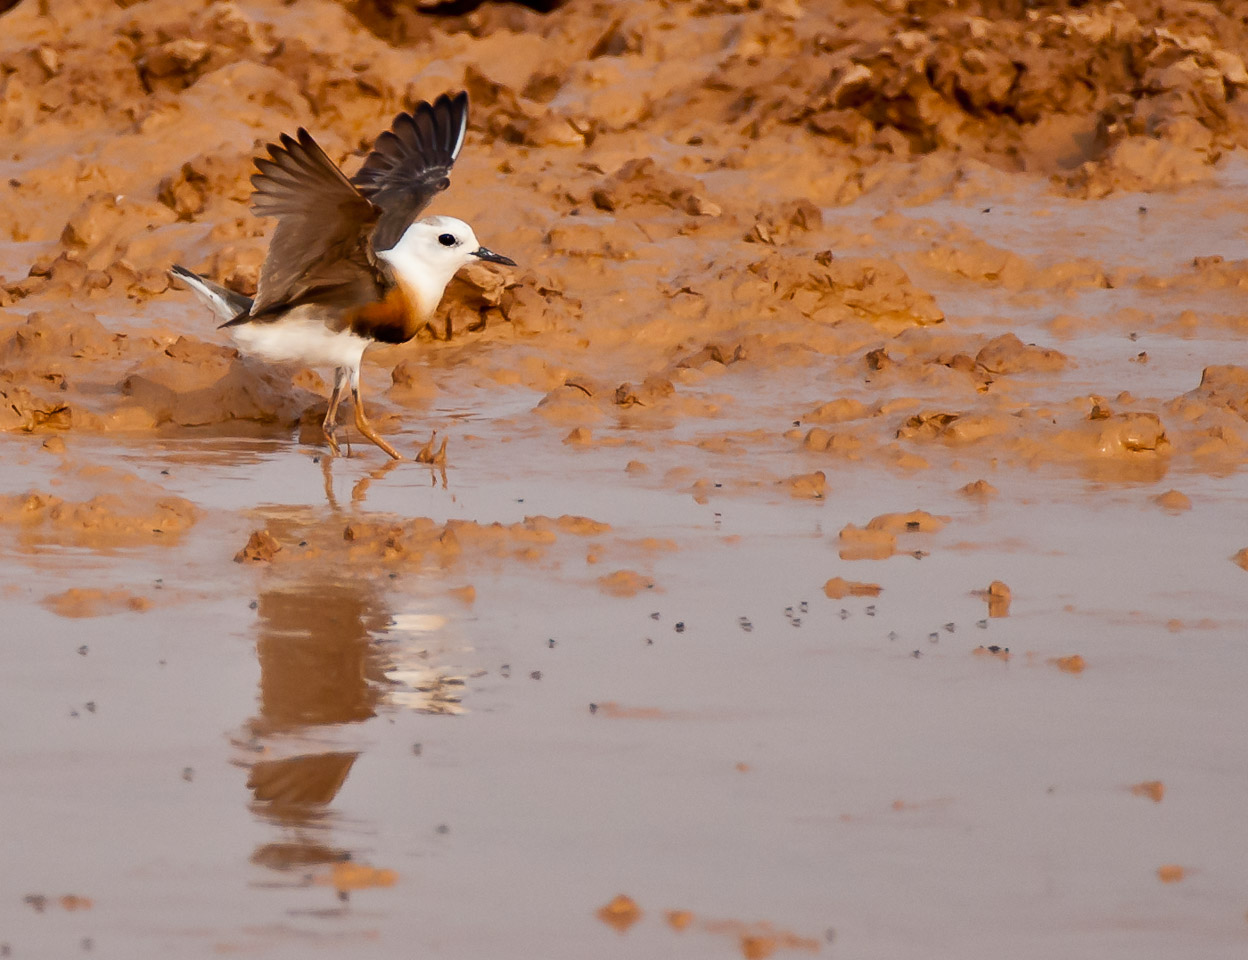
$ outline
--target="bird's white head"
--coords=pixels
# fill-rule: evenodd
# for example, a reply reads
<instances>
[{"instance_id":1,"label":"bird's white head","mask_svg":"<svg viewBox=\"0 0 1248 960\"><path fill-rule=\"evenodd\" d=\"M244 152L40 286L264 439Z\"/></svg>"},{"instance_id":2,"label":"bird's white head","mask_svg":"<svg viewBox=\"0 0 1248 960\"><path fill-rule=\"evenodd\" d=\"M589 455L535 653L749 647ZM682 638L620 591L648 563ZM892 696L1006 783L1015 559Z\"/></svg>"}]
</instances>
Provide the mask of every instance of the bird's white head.
<instances>
[{"instance_id":1,"label":"bird's white head","mask_svg":"<svg viewBox=\"0 0 1248 960\"><path fill-rule=\"evenodd\" d=\"M446 286L460 268L472 262L480 260L514 266L515 262L482 246L467 223L452 217L431 216L411 224L392 249L376 252L377 257L388 264L395 274L396 279L414 301L420 312L426 317L434 312Z\"/></svg>"}]
</instances>

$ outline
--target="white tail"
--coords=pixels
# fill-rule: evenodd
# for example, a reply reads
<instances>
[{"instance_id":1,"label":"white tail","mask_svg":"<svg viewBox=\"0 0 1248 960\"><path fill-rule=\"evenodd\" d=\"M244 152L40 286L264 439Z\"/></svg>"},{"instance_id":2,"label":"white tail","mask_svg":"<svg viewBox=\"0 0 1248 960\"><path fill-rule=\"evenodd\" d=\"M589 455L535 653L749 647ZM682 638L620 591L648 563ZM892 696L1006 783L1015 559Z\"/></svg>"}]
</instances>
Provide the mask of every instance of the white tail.
<instances>
[{"instance_id":1,"label":"white tail","mask_svg":"<svg viewBox=\"0 0 1248 960\"><path fill-rule=\"evenodd\" d=\"M227 322L249 312L252 304L252 299L212 282L179 265L174 265L170 270L171 275L182 282L195 292L206 302L217 317Z\"/></svg>"}]
</instances>

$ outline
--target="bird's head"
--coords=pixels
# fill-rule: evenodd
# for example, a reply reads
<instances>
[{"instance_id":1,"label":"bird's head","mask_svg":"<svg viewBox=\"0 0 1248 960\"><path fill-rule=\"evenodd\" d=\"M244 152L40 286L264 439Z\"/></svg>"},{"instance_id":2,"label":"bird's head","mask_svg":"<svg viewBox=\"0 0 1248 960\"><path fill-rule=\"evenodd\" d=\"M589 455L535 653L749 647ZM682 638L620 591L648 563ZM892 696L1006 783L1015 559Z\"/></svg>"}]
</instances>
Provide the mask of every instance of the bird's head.
<instances>
[{"instance_id":1,"label":"bird's head","mask_svg":"<svg viewBox=\"0 0 1248 960\"><path fill-rule=\"evenodd\" d=\"M411 224L394 247L389 250L377 251L377 255L408 283L426 288L435 284L443 288L461 267L478 260L514 266L515 262L482 246L467 223L452 217L432 216Z\"/></svg>"}]
</instances>

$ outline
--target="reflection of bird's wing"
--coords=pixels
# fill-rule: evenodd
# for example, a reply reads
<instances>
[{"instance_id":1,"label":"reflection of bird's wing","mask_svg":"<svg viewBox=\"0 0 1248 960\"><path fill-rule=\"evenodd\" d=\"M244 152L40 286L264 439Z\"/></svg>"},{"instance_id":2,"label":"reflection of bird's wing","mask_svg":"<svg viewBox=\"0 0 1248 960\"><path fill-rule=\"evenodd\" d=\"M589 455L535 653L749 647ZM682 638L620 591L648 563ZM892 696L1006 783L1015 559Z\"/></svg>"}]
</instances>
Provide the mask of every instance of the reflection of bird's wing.
<instances>
[{"instance_id":1,"label":"reflection of bird's wing","mask_svg":"<svg viewBox=\"0 0 1248 960\"><path fill-rule=\"evenodd\" d=\"M370 154L352 181L361 194L381 209L381 216L372 238L373 249L378 252L393 248L406 230L437 193L448 187L451 168L462 146L467 126L468 97L461 92L453 97L442 94L431 104L421 101L411 113L398 114L389 130L378 137Z\"/></svg>"},{"instance_id":2,"label":"reflection of bird's wing","mask_svg":"<svg viewBox=\"0 0 1248 960\"><path fill-rule=\"evenodd\" d=\"M252 210L258 215L277 217L278 223L262 268L256 298L251 311L252 317L298 303L311 292L344 293L358 287L364 300L376 288L375 273L365 252L367 237L380 211L352 185L306 130L300 128L295 138L283 134L279 143L268 145L269 157L254 160L259 172L253 176Z\"/></svg>"}]
</instances>

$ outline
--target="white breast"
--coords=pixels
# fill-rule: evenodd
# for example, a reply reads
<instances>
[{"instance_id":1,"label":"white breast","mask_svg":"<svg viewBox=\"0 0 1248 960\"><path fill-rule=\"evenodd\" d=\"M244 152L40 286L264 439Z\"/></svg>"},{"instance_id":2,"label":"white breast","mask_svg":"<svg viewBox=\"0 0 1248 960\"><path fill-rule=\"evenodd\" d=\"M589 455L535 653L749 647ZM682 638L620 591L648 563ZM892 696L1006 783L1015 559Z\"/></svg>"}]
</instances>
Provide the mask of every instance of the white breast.
<instances>
[{"instance_id":1,"label":"white breast","mask_svg":"<svg viewBox=\"0 0 1248 960\"><path fill-rule=\"evenodd\" d=\"M348 331L335 333L328 329L319 317L311 316L302 308L296 308L280 320L268 323L260 322L245 323L227 328L242 351L271 362L297 362L315 366L329 365L357 370L369 341Z\"/></svg>"}]
</instances>

